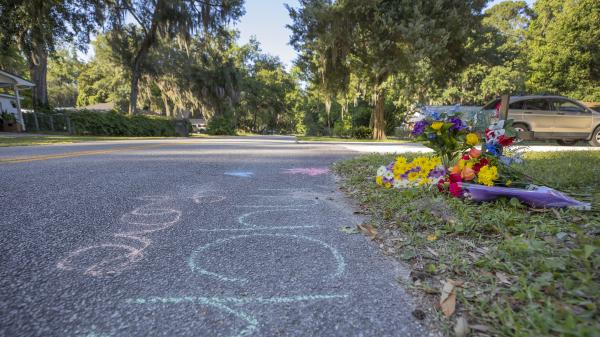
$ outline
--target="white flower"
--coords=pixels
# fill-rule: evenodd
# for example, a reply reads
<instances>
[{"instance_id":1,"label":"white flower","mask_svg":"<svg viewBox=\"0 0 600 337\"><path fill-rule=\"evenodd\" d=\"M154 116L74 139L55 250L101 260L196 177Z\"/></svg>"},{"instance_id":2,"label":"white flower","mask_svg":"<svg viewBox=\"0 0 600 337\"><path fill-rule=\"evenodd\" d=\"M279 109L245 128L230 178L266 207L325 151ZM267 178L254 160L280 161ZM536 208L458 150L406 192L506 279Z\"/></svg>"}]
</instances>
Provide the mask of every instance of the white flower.
<instances>
[{"instance_id":1,"label":"white flower","mask_svg":"<svg viewBox=\"0 0 600 337\"><path fill-rule=\"evenodd\" d=\"M377 176L382 176L387 172L387 168L384 166L380 166L377 171Z\"/></svg>"},{"instance_id":2,"label":"white flower","mask_svg":"<svg viewBox=\"0 0 600 337\"><path fill-rule=\"evenodd\" d=\"M392 172L385 170L387 171L383 174L383 178L387 180L391 180L394 179L394 174Z\"/></svg>"}]
</instances>

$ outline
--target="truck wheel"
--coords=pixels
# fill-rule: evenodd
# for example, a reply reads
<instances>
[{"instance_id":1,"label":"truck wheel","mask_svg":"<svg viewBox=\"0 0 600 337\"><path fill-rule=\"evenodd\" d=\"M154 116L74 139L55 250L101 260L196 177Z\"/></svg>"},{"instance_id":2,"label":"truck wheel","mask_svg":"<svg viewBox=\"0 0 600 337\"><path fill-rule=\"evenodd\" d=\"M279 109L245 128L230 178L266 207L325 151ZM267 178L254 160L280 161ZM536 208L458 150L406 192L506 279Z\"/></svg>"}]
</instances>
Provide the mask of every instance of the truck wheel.
<instances>
[{"instance_id":1,"label":"truck wheel","mask_svg":"<svg viewBox=\"0 0 600 337\"><path fill-rule=\"evenodd\" d=\"M529 131L529 127L528 129L527 125L520 123L515 123L513 126L516 131L520 132L524 132Z\"/></svg>"},{"instance_id":2,"label":"truck wheel","mask_svg":"<svg viewBox=\"0 0 600 337\"><path fill-rule=\"evenodd\" d=\"M566 146L572 146L576 144L577 142L577 140L557 140L557 142L559 145Z\"/></svg>"},{"instance_id":3,"label":"truck wheel","mask_svg":"<svg viewBox=\"0 0 600 337\"><path fill-rule=\"evenodd\" d=\"M591 145L596 147L600 147L600 126L596 128L592 134L592 136L590 142Z\"/></svg>"}]
</instances>

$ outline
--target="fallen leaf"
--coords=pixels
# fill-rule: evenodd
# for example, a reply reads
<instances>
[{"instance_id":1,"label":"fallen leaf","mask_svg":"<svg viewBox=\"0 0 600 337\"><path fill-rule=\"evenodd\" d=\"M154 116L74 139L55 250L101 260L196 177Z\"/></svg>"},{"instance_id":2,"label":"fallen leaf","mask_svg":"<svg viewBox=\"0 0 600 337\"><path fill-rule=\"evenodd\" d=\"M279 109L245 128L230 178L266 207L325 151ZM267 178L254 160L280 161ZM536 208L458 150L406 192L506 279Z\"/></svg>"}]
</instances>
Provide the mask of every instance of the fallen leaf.
<instances>
[{"instance_id":1,"label":"fallen leaf","mask_svg":"<svg viewBox=\"0 0 600 337\"><path fill-rule=\"evenodd\" d=\"M436 241L438 238L438 236L434 234L429 234L431 235L428 235L426 239L428 240L426 241Z\"/></svg>"},{"instance_id":2,"label":"fallen leaf","mask_svg":"<svg viewBox=\"0 0 600 337\"><path fill-rule=\"evenodd\" d=\"M458 318L454 327L455 336L458 337L464 337L468 335L470 331L470 329L467 320L463 317L462 316Z\"/></svg>"},{"instance_id":3,"label":"fallen leaf","mask_svg":"<svg viewBox=\"0 0 600 337\"><path fill-rule=\"evenodd\" d=\"M436 251L429 247L425 248L429 251L428 252L432 254L433 256L438 257L439 255Z\"/></svg>"},{"instance_id":4,"label":"fallen leaf","mask_svg":"<svg viewBox=\"0 0 600 337\"><path fill-rule=\"evenodd\" d=\"M357 228L372 239L372 240L376 238L377 234L377 230L370 224L360 224L356 226L358 227Z\"/></svg>"},{"instance_id":5,"label":"fallen leaf","mask_svg":"<svg viewBox=\"0 0 600 337\"><path fill-rule=\"evenodd\" d=\"M456 292L455 285L449 280L443 281L440 300L440 306L445 316L449 317L454 313L456 304Z\"/></svg>"},{"instance_id":6,"label":"fallen leaf","mask_svg":"<svg viewBox=\"0 0 600 337\"><path fill-rule=\"evenodd\" d=\"M489 327L485 325L471 325L470 328L476 331L483 332L487 332L489 329Z\"/></svg>"},{"instance_id":7,"label":"fallen leaf","mask_svg":"<svg viewBox=\"0 0 600 337\"><path fill-rule=\"evenodd\" d=\"M562 217L558 211L554 208L551 209L554 214L558 220L562 220Z\"/></svg>"},{"instance_id":8,"label":"fallen leaf","mask_svg":"<svg viewBox=\"0 0 600 337\"><path fill-rule=\"evenodd\" d=\"M512 283L509 279L509 277L504 273L500 271L497 271L495 274L498 279L499 279L500 283L506 284L507 285L511 285Z\"/></svg>"},{"instance_id":9,"label":"fallen leaf","mask_svg":"<svg viewBox=\"0 0 600 337\"><path fill-rule=\"evenodd\" d=\"M340 231L346 234L358 234L359 232L356 228L349 226L344 226L339 228Z\"/></svg>"}]
</instances>

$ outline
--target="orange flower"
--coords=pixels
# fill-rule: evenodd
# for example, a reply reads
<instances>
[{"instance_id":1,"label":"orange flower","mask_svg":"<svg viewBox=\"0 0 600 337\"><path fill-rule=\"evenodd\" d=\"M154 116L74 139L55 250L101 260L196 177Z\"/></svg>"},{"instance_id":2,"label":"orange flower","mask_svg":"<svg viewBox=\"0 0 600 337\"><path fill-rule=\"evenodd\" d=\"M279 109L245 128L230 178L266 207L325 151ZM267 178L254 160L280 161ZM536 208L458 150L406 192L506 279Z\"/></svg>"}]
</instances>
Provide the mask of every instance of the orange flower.
<instances>
[{"instance_id":1,"label":"orange flower","mask_svg":"<svg viewBox=\"0 0 600 337\"><path fill-rule=\"evenodd\" d=\"M465 180L469 181L474 179L475 177L475 171L467 166L465 166L462 171L461 174L461 175L464 181Z\"/></svg>"},{"instance_id":2,"label":"orange flower","mask_svg":"<svg viewBox=\"0 0 600 337\"><path fill-rule=\"evenodd\" d=\"M471 148L469 152L469 156L472 158L479 158L482 152L482 151L475 148Z\"/></svg>"},{"instance_id":3,"label":"orange flower","mask_svg":"<svg viewBox=\"0 0 600 337\"><path fill-rule=\"evenodd\" d=\"M454 174L460 174L461 172L461 167L460 169L459 165L455 165L451 170L451 173Z\"/></svg>"}]
</instances>

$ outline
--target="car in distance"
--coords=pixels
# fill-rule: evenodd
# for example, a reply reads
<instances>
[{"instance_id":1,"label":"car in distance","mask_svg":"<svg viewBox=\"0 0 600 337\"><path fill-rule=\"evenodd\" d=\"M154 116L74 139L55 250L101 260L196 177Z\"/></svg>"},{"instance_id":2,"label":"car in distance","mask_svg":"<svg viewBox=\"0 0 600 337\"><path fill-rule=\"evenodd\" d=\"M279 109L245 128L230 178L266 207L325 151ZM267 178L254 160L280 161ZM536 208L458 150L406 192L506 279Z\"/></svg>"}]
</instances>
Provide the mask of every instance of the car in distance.
<instances>
[{"instance_id":1,"label":"car in distance","mask_svg":"<svg viewBox=\"0 0 600 337\"><path fill-rule=\"evenodd\" d=\"M584 140L589 141L592 146L600 146L600 112L591 109L577 101L566 97L560 96L534 95L536 96L511 96L509 101L508 118L514 120L514 126L518 131L529 132L534 140L555 140L562 145L574 145L577 141ZM482 109L482 114L498 118L501 100L497 98L486 104Z\"/></svg>"}]
</instances>

